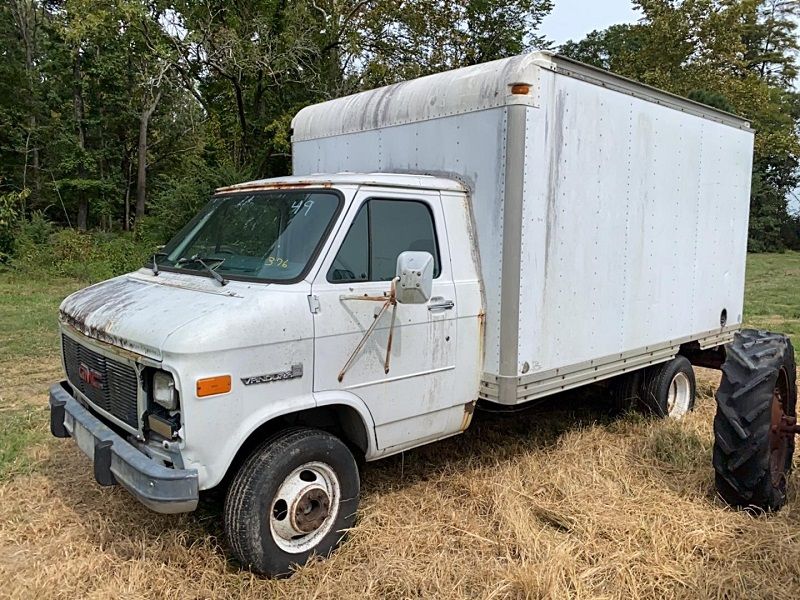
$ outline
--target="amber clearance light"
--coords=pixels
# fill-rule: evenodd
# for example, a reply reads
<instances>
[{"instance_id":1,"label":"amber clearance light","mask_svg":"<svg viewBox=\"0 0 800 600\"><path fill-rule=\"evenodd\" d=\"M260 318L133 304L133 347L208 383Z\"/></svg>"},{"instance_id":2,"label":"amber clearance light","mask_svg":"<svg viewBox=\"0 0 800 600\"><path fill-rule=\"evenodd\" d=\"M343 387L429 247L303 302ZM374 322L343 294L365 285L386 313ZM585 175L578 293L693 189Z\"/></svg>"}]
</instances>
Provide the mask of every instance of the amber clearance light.
<instances>
[{"instance_id":1,"label":"amber clearance light","mask_svg":"<svg viewBox=\"0 0 800 600\"><path fill-rule=\"evenodd\" d=\"M522 83L518 83L511 86L511 93L515 95L527 95L530 90L530 85Z\"/></svg>"},{"instance_id":2,"label":"amber clearance light","mask_svg":"<svg viewBox=\"0 0 800 600\"><path fill-rule=\"evenodd\" d=\"M203 397L231 392L231 375L221 375L213 377L200 379L196 381L196 395L199 397Z\"/></svg>"}]
</instances>

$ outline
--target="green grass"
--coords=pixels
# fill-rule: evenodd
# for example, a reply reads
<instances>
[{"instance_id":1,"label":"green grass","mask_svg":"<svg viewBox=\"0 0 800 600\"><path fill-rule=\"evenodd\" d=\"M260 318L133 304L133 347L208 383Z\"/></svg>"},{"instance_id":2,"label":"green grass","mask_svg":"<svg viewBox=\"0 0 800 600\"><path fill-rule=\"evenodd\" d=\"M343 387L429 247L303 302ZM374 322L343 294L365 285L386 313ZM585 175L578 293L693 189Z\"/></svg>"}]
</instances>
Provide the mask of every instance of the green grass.
<instances>
[{"instance_id":1,"label":"green grass","mask_svg":"<svg viewBox=\"0 0 800 600\"><path fill-rule=\"evenodd\" d=\"M0 482L19 474L29 472L34 467L31 450L35 444L47 439L48 414L40 399L52 376L46 371L58 366L58 350L57 309L63 297L85 285L75 280L53 278L46 275L31 276L8 270L0 270L0 360L0 458Z\"/></svg>"},{"instance_id":2,"label":"green grass","mask_svg":"<svg viewBox=\"0 0 800 600\"><path fill-rule=\"evenodd\" d=\"M15 475L31 472L32 467L32 459L29 449L33 444L46 438L46 424L47 415L42 408L23 408L25 409L0 410L0 483Z\"/></svg>"},{"instance_id":3,"label":"green grass","mask_svg":"<svg viewBox=\"0 0 800 600\"><path fill-rule=\"evenodd\" d=\"M746 327L765 329L790 335L796 343L800 338L800 252L787 252L783 254L753 254L748 257L747 266L744 323Z\"/></svg>"},{"instance_id":4,"label":"green grass","mask_svg":"<svg viewBox=\"0 0 800 600\"><path fill-rule=\"evenodd\" d=\"M643 455L649 456L680 469L685 470L700 468L710 463L711 457L711 446L696 431L682 426L680 422L673 420L668 420L653 428L652 427L645 442Z\"/></svg>"},{"instance_id":5,"label":"green grass","mask_svg":"<svg viewBox=\"0 0 800 600\"><path fill-rule=\"evenodd\" d=\"M9 270L0 270L0 351L0 372L7 361L35 358L57 353L59 345L57 331L57 309L62 299L85 284L69 279L54 279L44 274L40 276L25 275Z\"/></svg>"}]
</instances>

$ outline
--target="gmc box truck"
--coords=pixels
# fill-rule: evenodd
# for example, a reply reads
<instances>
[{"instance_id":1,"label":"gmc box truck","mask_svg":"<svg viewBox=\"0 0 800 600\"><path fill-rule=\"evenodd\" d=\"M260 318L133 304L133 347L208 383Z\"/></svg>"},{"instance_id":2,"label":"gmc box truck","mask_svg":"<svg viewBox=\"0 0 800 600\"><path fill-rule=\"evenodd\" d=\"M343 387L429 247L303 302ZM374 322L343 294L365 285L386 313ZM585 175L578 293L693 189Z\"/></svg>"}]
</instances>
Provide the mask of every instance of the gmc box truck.
<instances>
[{"instance_id":1,"label":"gmc box truck","mask_svg":"<svg viewBox=\"0 0 800 600\"><path fill-rule=\"evenodd\" d=\"M293 119L293 176L242 183L217 190L206 207L142 269L74 292L59 307L65 380L50 388L51 430L56 437L71 437L92 461L95 478L102 485L120 484L152 510L169 513L195 510L202 490L225 489L225 528L233 555L256 572L275 576L335 548L355 520L359 491L358 460L371 461L460 433L469 427L476 404L516 406L565 390L605 380L619 405L638 401L655 415L678 418L694 406L694 365L719 366L723 347L741 327L753 136L743 119L550 53L537 52L417 79L304 108Z\"/></svg>"}]
</instances>

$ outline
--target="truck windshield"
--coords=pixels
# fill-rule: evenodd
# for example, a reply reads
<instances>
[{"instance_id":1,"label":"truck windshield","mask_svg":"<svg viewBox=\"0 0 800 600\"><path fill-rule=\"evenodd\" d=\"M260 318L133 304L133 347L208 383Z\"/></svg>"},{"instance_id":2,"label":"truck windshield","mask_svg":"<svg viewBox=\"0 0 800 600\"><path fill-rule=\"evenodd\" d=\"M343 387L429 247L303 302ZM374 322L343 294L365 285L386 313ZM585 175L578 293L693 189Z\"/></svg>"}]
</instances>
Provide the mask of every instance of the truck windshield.
<instances>
[{"instance_id":1,"label":"truck windshield","mask_svg":"<svg viewBox=\"0 0 800 600\"><path fill-rule=\"evenodd\" d=\"M203 262L225 277L289 283L302 277L326 236L342 201L338 193L330 191L310 191L282 190L241 193L214 197L207 206L178 233L155 258L158 266L167 270L190 271L208 275Z\"/></svg>"}]
</instances>

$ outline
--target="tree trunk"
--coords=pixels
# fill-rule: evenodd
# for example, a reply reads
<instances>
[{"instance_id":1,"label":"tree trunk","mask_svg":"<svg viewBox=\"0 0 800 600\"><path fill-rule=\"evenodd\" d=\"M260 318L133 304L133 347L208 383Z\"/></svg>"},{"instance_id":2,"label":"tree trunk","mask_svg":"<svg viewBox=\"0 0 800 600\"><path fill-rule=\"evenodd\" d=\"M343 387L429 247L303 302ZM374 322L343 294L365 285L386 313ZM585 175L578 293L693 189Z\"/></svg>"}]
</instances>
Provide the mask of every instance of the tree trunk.
<instances>
[{"instance_id":1,"label":"tree trunk","mask_svg":"<svg viewBox=\"0 0 800 600\"><path fill-rule=\"evenodd\" d=\"M73 97L78 143L81 154L78 171L79 179L86 180L86 170L84 165L85 155L85 143L84 106L82 94L81 79L80 52L76 48L73 66L73 76L74 80L73 89ZM79 230L84 231L87 229L88 219L88 200L85 191L79 187L77 192L78 202L78 206L77 225Z\"/></svg>"},{"instance_id":2,"label":"tree trunk","mask_svg":"<svg viewBox=\"0 0 800 600\"><path fill-rule=\"evenodd\" d=\"M41 198L40 162L38 146L38 138L36 130L37 126L37 120L35 115L31 115L29 122L30 131L32 132L33 136L32 159L33 192L32 205L34 206L38 205Z\"/></svg>"},{"instance_id":3,"label":"tree trunk","mask_svg":"<svg viewBox=\"0 0 800 600\"><path fill-rule=\"evenodd\" d=\"M124 208L124 216L123 229L129 232L131 223L130 218L130 203L132 179L132 162L130 159L130 155L126 153L125 163L127 164L126 172L127 172Z\"/></svg>"},{"instance_id":4,"label":"tree trunk","mask_svg":"<svg viewBox=\"0 0 800 600\"><path fill-rule=\"evenodd\" d=\"M140 117L139 135L138 142L138 160L137 179L136 200L135 219L137 226L143 217L145 212L146 186L146 165L147 139L149 115L146 110Z\"/></svg>"},{"instance_id":5,"label":"tree trunk","mask_svg":"<svg viewBox=\"0 0 800 600\"><path fill-rule=\"evenodd\" d=\"M32 158L32 168L33 188L34 192L32 202L34 206L38 204L41 198L41 186L39 169L40 165L38 143L37 120L33 100L31 100L31 114L29 120L29 131L33 139L33 145L31 150ZM34 90L34 70L33 51L32 44L26 40L26 70L28 74L31 98L33 98Z\"/></svg>"},{"instance_id":6,"label":"tree trunk","mask_svg":"<svg viewBox=\"0 0 800 600\"><path fill-rule=\"evenodd\" d=\"M36 80L34 58L38 29L35 3L15 2L11 10L14 16L19 33L25 48L25 69L28 81L27 97L29 112L28 141L33 140L30 147L26 141L26 168L23 176L27 186L27 168L28 154L31 154L31 172L33 183L33 192L30 203L35 207L41 198L40 163L38 144L36 105ZM25 211L23 205L23 217Z\"/></svg>"},{"instance_id":7,"label":"tree trunk","mask_svg":"<svg viewBox=\"0 0 800 600\"><path fill-rule=\"evenodd\" d=\"M145 214L146 186L146 175L147 143L148 133L149 121L161 97L161 90L159 90L151 105L146 108L140 115L140 120L138 144L138 158L136 199L135 222L138 224Z\"/></svg>"},{"instance_id":8,"label":"tree trunk","mask_svg":"<svg viewBox=\"0 0 800 600\"><path fill-rule=\"evenodd\" d=\"M238 162L240 166L246 162L246 158L248 154L248 128L242 90L238 81L233 78L230 78L234 88L237 107L237 112L239 120L241 132L241 148Z\"/></svg>"}]
</instances>

